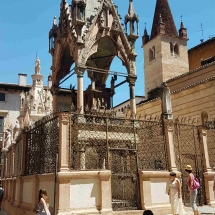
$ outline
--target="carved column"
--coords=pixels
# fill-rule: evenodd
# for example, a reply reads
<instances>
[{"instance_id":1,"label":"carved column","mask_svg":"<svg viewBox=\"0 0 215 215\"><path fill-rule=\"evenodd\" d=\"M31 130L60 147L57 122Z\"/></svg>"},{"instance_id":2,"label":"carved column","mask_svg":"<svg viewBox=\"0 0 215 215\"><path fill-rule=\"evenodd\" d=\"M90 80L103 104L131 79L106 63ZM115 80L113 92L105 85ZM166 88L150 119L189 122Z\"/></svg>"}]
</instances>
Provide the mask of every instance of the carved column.
<instances>
[{"instance_id":1,"label":"carved column","mask_svg":"<svg viewBox=\"0 0 215 215\"><path fill-rule=\"evenodd\" d=\"M177 168L175 158L174 142L173 138L173 134L174 128L172 111L171 98L171 93L169 88L166 83L163 83L162 92L162 104L161 102L162 108L162 114L164 126L164 131L165 135L167 152L168 160L168 169L171 171L177 171Z\"/></svg>"},{"instance_id":2,"label":"carved column","mask_svg":"<svg viewBox=\"0 0 215 215\"><path fill-rule=\"evenodd\" d=\"M136 106L135 91L135 83L137 78L136 77L128 76L127 78L127 82L129 82L130 92L130 109L132 118L135 118L136 114Z\"/></svg>"},{"instance_id":3,"label":"carved column","mask_svg":"<svg viewBox=\"0 0 215 215\"><path fill-rule=\"evenodd\" d=\"M173 119L168 119L168 117L166 117L163 119L164 125L164 130L166 142L167 153L168 159L168 167L169 171L177 171L177 168L175 158L174 144L173 135L174 128Z\"/></svg>"},{"instance_id":4,"label":"carved column","mask_svg":"<svg viewBox=\"0 0 215 215\"><path fill-rule=\"evenodd\" d=\"M83 114L84 112L84 96L83 83L83 79L85 68L78 67L76 68L77 80L77 87L78 85L77 89L78 87L77 92L77 108L80 112L80 114Z\"/></svg>"},{"instance_id":5,"label":"carved column","mask_svg":"<svg viewBox=\"0 0 215 215\"><path fill-rule=\"evenodd\" d=\"M201 146L201 150L203 154L203 162L204 172L211 172L212 170L210 165L209 158L207 143L207 130L202 126L199 127L200 140Z\"/></svg>"},{"instance_id":6,"label":"carved column","mask_svg":"<svg viewBox=\"0 0 215 215\"><path fill-rule=\"evenodd\" d=\"M53 113L56 113L58 110L58 106L57 108L58 104L57 106L58 102L58 101L57 97L58 99L59 86L55 85L54 85L51 87L51 91L53 96L53 103L52 101L53 109Z\"/></svg>"},{"instance_id":7,"label":"carved column","mask_svg":"<svg viewBox=\"0 0 215 215\"><path fill-rule=\"evenodd\" d=\"M27 134L28 133L24 132L22 134L22 147L21 162L21 175L24 175L25 173L26 162L26 158L25 155L26 157L26 152L27 138Z\"/></svg>"},{"instance_id":8,"label":"carved column","mask_svg":"<svg viewBox=\"0 0 215 215\"><path fill-rule=\"evenodd\" d=\"M214 181L214 173L210 165L208 150L207 141L207 131L204 125L206 123L202 122L203 126L200 126L199 128L200 146L203 157L202 156L203 163L204 179L205 189L206 201L207 205L214 206L215 204L214 193L213 189Z\"/></svg>"},{"instance_id":9,"label":"carved column","mask_svg":"<svg viewBox=\"0 0 215 215\"><path fill-rule=\"evenodd\" d=\"M68 151L69 129L69 119L70 115L67 113L60 113L59 116L59 125L60 123L59 132L59 154L58 167L58 171L62 172L69 171L68 160L68 155L69 157Z\"/></svg>"},{"instance_id":10,"label":"carved column","mask_svg":"<svg viewBox=\"0 0 215 215\"><path fill-rule=\"evenodd\" d=\"M5 153L5 165L4 174L5 178L8 178L10 176L7 174L8 164L8 153Z\"/></svg>"},{"instance_id":11,"label":"carved column","mask_svg":"<svg viewBox=\"0 0 215 215\"><path fill-rule=\"evenodd\" d=\"M12 170L11 173L12 173L11 177L15 176L14 175L15 161L15 146L13 142L11 146L12 148L12 168L11 166Z\"/></svg>"}]
</instances>

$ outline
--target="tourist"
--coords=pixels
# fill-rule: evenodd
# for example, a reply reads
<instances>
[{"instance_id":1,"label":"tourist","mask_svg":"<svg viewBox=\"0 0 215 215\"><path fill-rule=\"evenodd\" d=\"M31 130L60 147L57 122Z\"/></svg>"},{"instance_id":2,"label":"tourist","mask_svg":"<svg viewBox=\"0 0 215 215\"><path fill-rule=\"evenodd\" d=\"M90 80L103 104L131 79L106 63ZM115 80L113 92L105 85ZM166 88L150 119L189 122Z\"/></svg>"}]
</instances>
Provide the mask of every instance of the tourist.
<instances>
[{"instance_id":1,"label":"tourist","mask_svg":"<svg viewBox=\"0 0 215 215\"><path fill-rule=\"evenodd\" d=\"M145 210L143 213L143 215L154 215L152 211L150 210Z\"/></svg>"},{"instance_id":2,"label":"tourist","mask_svg":"<svg viewBox=\"0 0 215 215\"><path fill-rule=\"evenodd\" d=\"M199 214L196 202L197 194L197 189L198 189L195 184L195 187L194 184L194 180L196 180L193 174L192 173L192 167L189 165L188 164L185 168L185 170L189 175L188 174L187 184L189 191L190 199L190 203L194 213L194 215L199 215Z\"/></svg>"},{"instance_id":3,"label":"tourist","mask_svg":"<svg viewBox=\"0 0 215 215\"><path fill-rule=\"evenodd\" d=\"M51 215L49 209L49 198L45 189L40 189L39 192L38 208L38 212L37 215Z\"/></svg>"},{"instance_id":4,"label":"tourist","mask_svg":"<svg viewBox=\"0 0 215 215\"><path fill-rule=\"evenodd\" d=\"M4 190L2 186L2 184L0 184L0 209L1 211L1 206L4 195Z\"/></svg>"},{"instance_id":5,"label":"tourist","mask_svg":"<svg viewBox=\"0 0 215 215\"><path fill-rule=\"evenodd\" d=\"M181 187L179 179L176 178L176 174L175 172L171 172L170 175L170 179L171 181L168 194L170 195L170 199L172 212L173 215L181 215L185 214L185 212L183 208L182 200L181 195Z\"/></svg>"}]
</instances>

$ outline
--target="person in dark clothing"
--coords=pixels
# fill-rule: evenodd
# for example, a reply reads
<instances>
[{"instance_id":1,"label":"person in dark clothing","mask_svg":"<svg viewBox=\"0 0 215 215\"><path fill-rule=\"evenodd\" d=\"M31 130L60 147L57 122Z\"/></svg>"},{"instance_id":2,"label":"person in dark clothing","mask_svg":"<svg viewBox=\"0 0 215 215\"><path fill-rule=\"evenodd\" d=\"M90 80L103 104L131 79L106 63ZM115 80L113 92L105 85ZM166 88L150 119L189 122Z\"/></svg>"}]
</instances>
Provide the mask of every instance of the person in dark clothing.
<instances>
[{"instance_id":1,"label":"person in dark clothing","mask_svg":"<svg viewBox=\"0 0 215 215\"><path fill-rule=\"evenodd\" d=\"M2 184L0 184L0 209L1 211L1 206L4 195L4 190L2 186Z\"/></svg>"},{"instance_id":2,"label":"person in dark clothing","mask_svg":"<svg viewBox=\"0 0 215 215\"><path fill-rule=\"evenodd\" d=\"M152 211L150 210L145 210L143 213L143 215L154 215Z\"/></svg>"}]
</instances>

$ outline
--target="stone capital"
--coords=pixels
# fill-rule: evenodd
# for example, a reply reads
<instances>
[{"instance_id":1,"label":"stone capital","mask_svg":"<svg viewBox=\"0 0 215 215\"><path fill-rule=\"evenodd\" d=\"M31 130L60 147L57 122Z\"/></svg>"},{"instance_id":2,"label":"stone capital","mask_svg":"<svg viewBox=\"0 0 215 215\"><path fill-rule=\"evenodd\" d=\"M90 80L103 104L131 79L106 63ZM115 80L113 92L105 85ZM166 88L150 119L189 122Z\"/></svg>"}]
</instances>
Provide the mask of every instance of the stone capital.
<instances>
[{"instance_id":1,"label":"stone capital","mask_svg":"<svg viewBox=\"0 0 215 215\"><path fill-rule=\"evenodd\" d=\"M205 126L199 126L199 131L202 136L207 136L207 128L206 130Z\"/></svg>"},{"instance_id":2,"label":"stone capital","mask_svg":"<svg viewBox=\"0 0 215 215\"><path fill-rule=\"evenodd\" d=\"M129 75L126 80L128 81L126 82L128 82L130 87L136 86L135 85L135 81L136 83L137 77L135 76L131 76Z\"/></svg>"},{"instance_id":3,"label":"stone capital","mask_svg":"<svg viewBox=\"0 0 215 215\"><path fill-rule=\"evenodd\" d=\"M54 85L51 87L51 91L53 95L57 95L59 91L60 88L58 87L60 86Z\"/></svg>"},{"instance_id":4,"label":"stone capital","mask_svg":"<svg viewBox=\"0 0 215 215\"><path fill-rule=\"evenodd\" d=\"M59 119L60 123L65 124L65 125L69 123L70 115L69 113L60 113L59 115Z\"/></svg>"},{"instance_id":5,"label":"stone capital","mask_svg":"<svg viewBox=\"0 0 215 215\"><path fill-rule=\"evenodd\" d=\"M76 66L75 71L78 77L83 77L84 73L86 69L87 68L81 67L77 67Z\"/></svg>"},{"instance_id":6,"label":"stone capital","mask_svg":"<svg viewBox=\"0 0 215 215\"><path fill-rule=\"evenodd\" d=\"M170 123L173 127L173 115L171 114L162 114L163 119L164 123L168 125L169 127Z\"/></svg>"}]
</instances>

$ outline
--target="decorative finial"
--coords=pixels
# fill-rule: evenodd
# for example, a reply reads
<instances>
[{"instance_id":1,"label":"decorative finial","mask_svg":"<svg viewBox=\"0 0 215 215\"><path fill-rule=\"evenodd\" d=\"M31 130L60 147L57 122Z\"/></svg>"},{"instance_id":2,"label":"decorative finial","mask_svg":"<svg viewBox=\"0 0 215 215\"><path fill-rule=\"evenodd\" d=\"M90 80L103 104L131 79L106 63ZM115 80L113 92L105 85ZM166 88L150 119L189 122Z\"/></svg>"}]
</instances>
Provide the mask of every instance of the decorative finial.
<instances>
[{"instance_id":1,"label":"decorative finial","mask_svg":"<svg viewBox=\"0 0 215 215\"><path fill-rule=\"evenodd\" d=\"M202 44L204 40L204 35L203 24L201 22L201 30L200 30L202 33L202 39L200 39L200 40Z\"/></svg>"},{"instance_id":2,"label":"decorative finial","mask_svg":"<svg viewBox=\"0 0 215 215\"><path fill-rule=\"evenodd\" d=\"M53 25L57 25L56 18L56 16L54 16L53 23Z\"/></svg>"},{"instance_id":3,"label":"decorative finial","mask_svg":"<svg viewBox=\"0 0 215 215\"><path fill-rule=\"evenodd\" d=\"M147 30L146 27L146 22L143 24L145 24L144 35L147 36L148 36Z\"/></svg>"}]
</instances>

